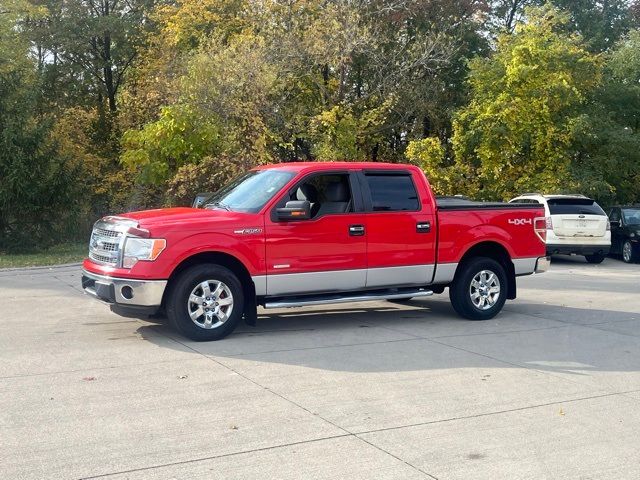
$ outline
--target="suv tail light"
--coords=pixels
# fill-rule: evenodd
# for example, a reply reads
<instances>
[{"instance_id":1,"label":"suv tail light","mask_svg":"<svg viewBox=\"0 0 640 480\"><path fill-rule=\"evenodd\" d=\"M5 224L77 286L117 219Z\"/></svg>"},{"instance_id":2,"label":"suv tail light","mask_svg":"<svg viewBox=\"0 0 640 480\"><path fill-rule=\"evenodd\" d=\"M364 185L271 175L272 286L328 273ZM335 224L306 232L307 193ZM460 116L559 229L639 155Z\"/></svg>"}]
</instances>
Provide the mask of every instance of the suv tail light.
<instances>
[{"instance_id":1,"label":"suv tail light","mask_svg":"<svg viewBox=\"0 0 640 480\"><path fill-rule=\"evenodd\" d=\"M547 230L550 224L552 226L551 217L536 217L534 220L534 230L539 239L546 244Z\"/></svg>"},{"instance_id":2,"label":"suv tail light","mask_svg":"<svg viewBox=\"0 0 640 480\"><path fill-rule=\"evenodd\" d=\"M553 230L553 222L552 217L547 217L545 218L546 228L548 230Z\"/></svg>"},{"instance_id":3,"label":"suv tail light","mask_svg":"<svg viewBox=\"0 0 640 480\"><path fill-rule=\"evenodd\" d=\"M609 219L607 219L606 230L606 231L610 231L611 229L611 224Z\"/></svg>"}]
</instances>

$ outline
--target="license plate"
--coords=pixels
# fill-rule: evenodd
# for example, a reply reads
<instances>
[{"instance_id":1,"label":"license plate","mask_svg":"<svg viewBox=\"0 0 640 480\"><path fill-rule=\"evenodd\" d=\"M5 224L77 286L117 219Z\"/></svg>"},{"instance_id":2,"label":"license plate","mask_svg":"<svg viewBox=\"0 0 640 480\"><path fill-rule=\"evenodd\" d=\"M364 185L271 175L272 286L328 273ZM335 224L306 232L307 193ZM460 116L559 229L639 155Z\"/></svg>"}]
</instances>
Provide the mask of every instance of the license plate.
<instances>
[{"instance_id":1,"label":"license plate","mask_svg":"<svg viewBox=\"0 0 640 480\"><path fill-rule=\"evenodd\" d=\"M585 220L577 220L576 223L576 227L582 229L587 228L587 221Z\"/></svg>"}]
</instances>

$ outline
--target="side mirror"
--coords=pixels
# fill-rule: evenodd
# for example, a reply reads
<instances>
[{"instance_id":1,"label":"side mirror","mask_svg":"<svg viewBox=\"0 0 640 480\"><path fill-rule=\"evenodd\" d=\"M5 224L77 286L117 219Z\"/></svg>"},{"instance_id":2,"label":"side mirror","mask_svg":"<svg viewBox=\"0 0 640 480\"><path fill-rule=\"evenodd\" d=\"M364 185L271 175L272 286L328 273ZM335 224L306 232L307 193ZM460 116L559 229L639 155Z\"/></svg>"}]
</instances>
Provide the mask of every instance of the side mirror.
<instances>
[{"instance_id":1,"label":"side mirror","mask_svg":"<svg viewBox=\"0 0 640 480\"><path fill-rule=\"evenodd\" d=\"M214 194L212 193L198 193L195 197L193 202L192 204L192 208L201 208L203 204L203 202L209 198Z\"/></svg>"},{"instance_id":2,"label":"side mirror","mask_svg":"<svg viewBox=\"0 0 640 480\"><path fill-rule=\"evenodd\" d=\"M309 219L311 216L311 205L309 201L303 200L305 201L288 201L285 206L286 207L276 209L276 215L279 221L292 221Z\"/></svg>"},{"instance_id":3,"label":"side mirror","mask_svg":"<svg viewBox=\"0 0 640 480\"><path fill-rule=\"evenodd\" d=\"M615 221L610 221L610 226L613 228L619 228L620 226L620 221L617 221L613 220Z\"/></svg>"}]
</instances>

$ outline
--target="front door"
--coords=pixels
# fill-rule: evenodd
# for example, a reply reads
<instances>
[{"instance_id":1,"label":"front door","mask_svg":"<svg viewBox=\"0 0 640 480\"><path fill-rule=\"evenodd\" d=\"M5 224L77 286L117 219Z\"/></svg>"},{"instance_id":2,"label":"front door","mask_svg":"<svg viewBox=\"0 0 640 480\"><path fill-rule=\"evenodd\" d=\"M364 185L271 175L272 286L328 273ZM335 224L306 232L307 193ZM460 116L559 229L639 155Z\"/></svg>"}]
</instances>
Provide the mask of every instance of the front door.
<instances>
[{"instance_id":1,"label":"front door","mask_svg":"<svg viewBox=\"0 0 640 480\"><path fill-rule=\"evenodd\" d=\"M326 293L361 289L365 287L367 262L366 257L366 240L363 229L362 203L356 177L348 172L324 172L320 174L310 174L280 198L273 209L283 207L288 200L308 200L311 204L311 219L279 222L274 215L267 216L265 223L266 234L267 292L268 296L293 295L311 293Z\"/></svg>"}]
</instances>

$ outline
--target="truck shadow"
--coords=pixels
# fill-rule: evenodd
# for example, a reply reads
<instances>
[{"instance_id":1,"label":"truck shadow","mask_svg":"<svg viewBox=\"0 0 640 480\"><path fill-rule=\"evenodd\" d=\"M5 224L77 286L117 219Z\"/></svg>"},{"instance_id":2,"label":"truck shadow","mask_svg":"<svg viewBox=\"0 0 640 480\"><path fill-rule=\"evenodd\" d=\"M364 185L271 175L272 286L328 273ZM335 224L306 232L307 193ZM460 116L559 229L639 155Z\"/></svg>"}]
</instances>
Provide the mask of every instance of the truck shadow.
<instances>
[{"instance_id":1,"label":"truck shadow","mask_svg":"<svg viewBox=\"0 0 640 480\"><path fill-rule=\"evenodd\" d=\"M407 306L381 305L358 305L260 313L257 327L242 326L233 334L219 342L193 342L179 335L165 325L157 323L139 327L138 334L166 349L168 343L159 339L169 337L177 349L190 348L194 354L204 355L233 368L238 364L243 368L266 368L261 363L280 364L321 370L351 372L391 372L465 368L504 368L525 367L580 376L598 372L640 372L640 314L633 312L595 310L517 302L510 304L496 319L480 322L465 321L457 316L447 301L430 299L413 302Z\"/></svg>"}]
</instances>

